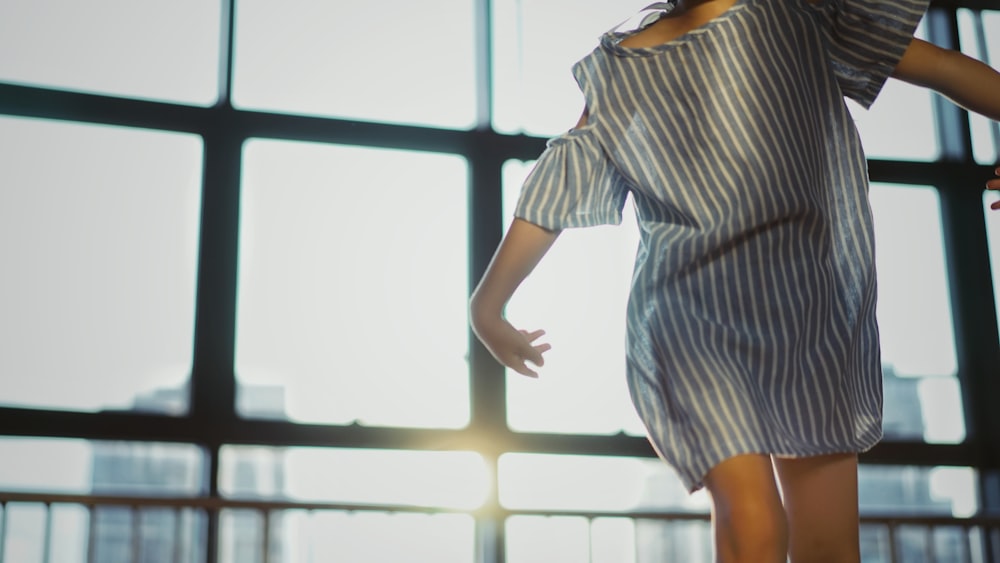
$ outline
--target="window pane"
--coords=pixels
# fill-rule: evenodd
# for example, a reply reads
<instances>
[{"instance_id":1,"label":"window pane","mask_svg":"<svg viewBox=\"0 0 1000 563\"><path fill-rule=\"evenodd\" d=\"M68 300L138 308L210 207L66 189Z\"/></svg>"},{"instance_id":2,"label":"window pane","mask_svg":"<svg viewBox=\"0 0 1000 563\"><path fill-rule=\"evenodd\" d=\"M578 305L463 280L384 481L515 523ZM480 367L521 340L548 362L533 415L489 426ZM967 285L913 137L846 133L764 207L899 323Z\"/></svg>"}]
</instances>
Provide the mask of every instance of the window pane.
<instances>
[{"instance_id":1,"label":"window pane","mask_svg":"<svg viewBox=\"0 0 1000 563\"><path fill-rule=\"evenodd\" d=\"M129 442L102 442L72 439L22 438L0 438L0 459L18 462L0 464L0 489L36 492L58 492L79 494L156 496L197 495L203 491L204 456L201 450L193 445L177 444Z\"/></svg>"},{"instance_id":2,"label":"window pane","mask_svg":"<svg viewBox=\"0 0 1000 563\"><path fill-rule=\"evenodd\" d=\"M90 521L95 528L93 534L92 559L87 559L88 552L82 548L75 550L64 549L67 555L75 555L78 559L52 558L53 561L81 563L87 561L114 562L133 562L133 550L137 548L141 555L138 561L181 561L200 563L206 562L208 518L206 512L189 508L182 509L146 507L134 511L128 506L101 506L94 509ZM62 549L61 536L57 535L56 545Z\"/></svg>"},{"instance_id":3,"label":"window pane","mask_svg":"<svg viewBox=\"0 0 1000 563\"><path fill-rule=\"evenodd\" d=\"M708 522L658 521L626 518L628 512L661 509L708 514L710 500L704 491L688 496L670 469L659 460L573 456L507 454L500 459L500 500L510 509L569 511L622 511L623 518L599 518L591 521L579 516L514 516L506 522L508 561L525 562L562 560L552 554L573 553L572 560L587 560L615 562L670 561L711 561L711 543ZM968 467L861 466L859 471L860 507L863 515L904 514L967 517L978 513L976 473ZM862 530L862 561L888 561L888 550L883 526L865 524ZM939 561L960 561L965 537L945 528L934 532L934 549ZM926 543L924 534L900 534L897 545L902 561L919 561Z\"/></svg>"},{"instance_id":4,"label":"window pane","mask_svg":"<svg viewBox=\"0 0 1000 563\"><path fill-rule=\"evenodd\" d=\"M862 465L859 471L859 489L861 515L896 514L933 515L962 518L972 516L978 512L977 479L976 472L969 468L953 467L876 466ZM899 561L950 561L981 560L983 543L975 541L978 531L968 535L955 528L943 527L931 532L924 527L904 526L896 529L895 548ZM866 524L861 527L862 561L889 561L890 548L888 535L884 525ZM933 547L934 559L926 559L928 542ZM971 553L974 559L966 559L965 553Z\"/></svg>"},{"instance_id":5,"label":"window pane","mask_svg":"<svg viewBox=\"0 0 1000 563\"><path fill-rule=\"evenodd\" d=\"M476 539L474 518L465 514L430 514L369 511L307 510L272 511L269 516L270 562L335 562L368 563L403 562L412 563L468 563L476 560ZM223 510L220 515L219 562L224 563L256 563L264 561L261 549L264 520L260 513L249 510Z\"/></svg>"},{"instance_id":6,"label":"window pane","mask_svg":"<svg viewBox=\"0 0 1000 563\"><path fill-rule=\"evenodd\" d=\"M584 106L583 97L571 74L571 66L597 46L599 36L624 19L631 16L649 3L641 1L608 2L603 0L549 0L542 2L515 0L493 0L493 13L494 113L493 127L502 132L551 136L568 129L576 123Z\"/></svg>"},{"instance_id":7,"label":"window pane","mask_svg":"<svg viewBox=\"0 0 1000 563\"><path fill-rule=\"evenodd\" d=\"M1000 37L985 33L986 29L993 30L1000 29L1000 12L994 11L975 12L967 9L959 9L957 15L958 19L961 48L964 53L997 67L1000 63ZM1000 124L978 114L971 112L969 114L975 160L981 163L992 165L1000 160Z\"/></svg>"},{"instance_id":8,"label":"window pane","mask_svg":"<svg viewBox=\"0 0 1000 563\"><path fill-rule=\"evenodd\" d=\"M475 529L473 517L465 514L424 514L378 510L378 505L474 509L483 503L489 487L486 465L479 453L458 451L397 451L368 449L294 448L227 446L221 450L220 489L225 496L238 499L276 498L294 501L373 505L371 510L293 510L271 513L272 554L280 561L306 560L305 553L313 554L311 560L364 562L401 561L460 563L473 560ZM253 560L260 547L261 514L251 511L225 511L221 527L224 561Z\"/></svg>"},{"instance_id":9,"label":"window pane","mask_svg":"<svg viewBox=\"0 0 1000 563\"><path fill-rule=\"evenodd\" d=\"M659 561L709 561L711 552L711 538L708 519L709 499L705 490L690 495L672 469L660 459L592 456L535 454L504 454L499 461L499 491L501 504L515 510L589 511L630 512L676 511L704 515L704 520L681 521L637 520L629 518L599 518L591 520L576 516L515 516L508 519L506 529L508 561L520 563L550 561L590 561L612 563ZM559 557L568 552L574 556Z\"/></svg>"},{"instance_id":10,"label":"window pane","mask_svg":"<svg viewBox=\"0 0 1000 563\"><path fill-rule=\"evenodd\" d=\"M894 79L889 79L870 110L866 111L852 101L847 101L860 135L868 158L910 160L934 160L939 156L940 150L934 119L932 92L928 89L915 87ZM919 38L926 39L925 26L921 24L914 35Z\"/></svg>"},{"instance_id":11,"label":"window pane","mask_svg":"<svg viewBox=\"0 0 1000 563\"><path fill-rule=\"evenodd\" d=\"M897 513L928 514L968 517L978 513L977 475L973 469L960 467L929 467L861 465L859 472L859 490L862 514Z\"/></svg>"},{"instance_id":12,"label":"window pane","mask_svg":"<svg viewBox=\"0 0 1000 563\"><path fill-rule=\"evenodd\" d=\"M380 121L471 128L475 119L474 28L473 3L461 0L440 0L433 2L409 2L402 0L374 2L332 2L324 0L294 0L277 3L266 0L238 0L233 103L243 108Z\"/></svg>"},{"instance_id":13,"label":"window pane","mask_svg":"<svg viewBox=\"0 0 1000 563\"><path fill-rule=\"evenodd\" d=\"M277 498L309 502L410 506L474 509L483 503L489 486L486 466L481 454L464 451L419 451L294 447L290 448L227 446L221 450L220 489L225 496L240 499Z\"/></svg>"},{"instance_id":14,"label":"window pane","mask_svg":"<svg viewBox=\"0 0 1000 563\"><path fill-rule=\"evenodd\" d=\"M989 191L984 191L983 196L988 245L990 254L990 262L994 291L994 297L997 319L1000 323L1000 210L993 210L989 207L991 204L1000 200L995 192Z\"/></svg>"},{"instance_id":15,"label":"window pane","mask_svg":"<svg viewBox=\"0 0 1000 563\"><path fill-rule=\"evenodd\" d=\"M134 2L127 0L91 0L84 2L69 0L6 0L0 3L0 52L8 55L0 58L0 81L17 82L49 87L130 97L161 100L209 106L218 98L220 30L220 1L176 0L163 3Z\"/></svg>"},{"instance_id":16,"label":"window pane","mask_svg":"<svg viewBox=\"0 0 1000 563\"><path fill-rule=\"evenodd\" d=\"M506 562L511 563L541 563L553 561L588 561L594 563L632 563L667 562L706 563L713 561L712 536L709 520L636 520L625 518L598 518L590 520L575 516L513 516L506 521Z\"/></svg>"},{"instance_id":17,"label":"window pane","mask_svg":"<svg viewBox=\"0 0 1000 563\"><path fill-rule=\"evenodd\" d=\"M501 503L507 508L516 509L620 511L650 511L659 510L707 512L710 506L707 494L702 490L694 494L689 494L671 467L661 460L652 458L510 453L499 457L499 494Z\"/></svg>"},{"instance_id":18,"label":"window pane","mask_svg":"<svg viewBox=\"0 0 1000 563\"><path fill-rule=\"evenodd\" d=\"M199 136L64 122L0 117L0 153L4 154L0 182L0 260L5 266L0 288L0 404L73 410L134 409L180 414L187 410L186 383L189 377L192 343L202 144Z\"/></svg>"},{"instance_id":19,"label":"window pane","mask_svg":"<svg viewBox=\"0 0 1000 563\"><path fill-rule=\"evenodd\" d=\"M548 332L544 338L554 346L546 355L546 363L538 379L528 379L508 369L507 386L508 423L513 430L524 431L613 434L623 430L638 435L644 434L644 429L633 408L625 379L625 310L638 239L638 228L630 204L625 208L623 225L566 230L536 269L518 290L507 309L507 315L517 327L531 330L542 328ZM509 222L522 183L532 164L508 160L503 169L504 195L504 214Z\"/></svg>"},{"instance_id":20,"label":"window pane","mask_svg":"<svg viewBox=\"0 0 1000 563\"><path fill-rule=\"evenodd\" d=\"M360 562L405 561L459 563L474 560L475 520L468 514L390 512L379 509L379 505L464 509L474 509L483 503L490 485L485 462L479 453L458 451L396 451L367 449L295 448L223 446L220 461L220 490L223 495L237 499L275 498L293 501L372 505L371 510L329 509L303 511L295 510L273 512L270 517L272 554L278 560L355 561ZM221 519L221 547L224 561L256 560L261 542L262 517L259 512L226 510Z\"/></svg>"},{"instance_id":21,"label":"window pane","mask_svg":"<svg viewBox=\"0 0 1000 563\"><path fill-rule=\"evenodd\" d=\"M506 522L508 561L525 562L563 560L554 554L571 553L575 556L566 560L622 562L667 561L711 561L711 539L708 522L658 521L627 518L629 512L661 509L707 514L710 502L704 490L688 496L668 466L655 459L612 458L581 456L508 454L501 457L499 469L501 503L512 510L591 511L622 512L622 517L589 519L572 515L548 516L513 516ZM861 466L859 471L860 507L863 515L905 514L968 517L979 512L975 472L968 467ZM888 561L884 527L866 524L862 530L862 561ZM943 527L934 533L934 549L939 561L962 561L963 536ZM897 545L902 561L920 561L925 543L923 534L900 534Z\"/></svg>"},{"instance_id":22,"label":"window pane","mask_svg":"<svg viewBox=\"0 0 1000 563\"><path fill-rule=\"evenodd\" d=\"M252 140L245 146L244 159L236 369L241 386L239 410L243 415L326 423L436 427L462 427L469 418L467 299L467 165L464 159L448 155L304 143ZM246 400L247 386L283 387L288 408Z\"/></svg>"},{"instance_id":23,"label":"window pane","mask_svg":"<svg viewBox=\"0 0 1000 563\"><path fill-rule=\"evenodd\" d=\"M186 444L123 442L98 442L68 439L0 438L0 490L122 496L196 496L204 491L205 459L201 448ZM203 514L192 509L143 508L137 512L139 529L129 507L101 506L89 512L81 505L58 503L51 506L50 548L53 561L85 561L88 537L93 538L94 561L126 561L132 551L133 533L139 532L140 549L145 553L170 553L165 546L175 549L184 560L197 561L196 553L204 552L206 519ZM6 543L6 561L40 561L44 545L45 507L41 504L18 502L0 508Z\"/></svg>"},{"instance_id":24,"label":"window pane","mask_svg":"<svg viewBox=\"0 0 1000 563\"><path fill-rule=\"evenodd\" d=\"M556 561L600 561L611 563L658 561L710 561L711 537L708 516L710 504L705 490L690 495L670 467L659 459L564 455L506 454L500 458L499 471L500 499L504 506L516 510L589 511L622 512L623 518L598 518L591 521L579 516L513 516L506 523L508 562ZM661 511L680 512L702 515L704 519L674 520L631 519L624 515L635 511L650 512ZM554 554L573 553L573 557L560 558Z\"/></svg>"},{"instance_id":25,"label":"window pane","mask_svg":"<svg viewBox=\"0 0 1000 563\"><path fill-rule=\"evenodd\" d=\"M871 200L875 223L877 269L879 286L878 311L885 376L885 432L887 437L898 439L914 438L937 443L959 443L965 438L964 416L957 371L953 321L950 305L938 193L931 187L875 184L871 187Z\"/></svg>"}]
</instances>

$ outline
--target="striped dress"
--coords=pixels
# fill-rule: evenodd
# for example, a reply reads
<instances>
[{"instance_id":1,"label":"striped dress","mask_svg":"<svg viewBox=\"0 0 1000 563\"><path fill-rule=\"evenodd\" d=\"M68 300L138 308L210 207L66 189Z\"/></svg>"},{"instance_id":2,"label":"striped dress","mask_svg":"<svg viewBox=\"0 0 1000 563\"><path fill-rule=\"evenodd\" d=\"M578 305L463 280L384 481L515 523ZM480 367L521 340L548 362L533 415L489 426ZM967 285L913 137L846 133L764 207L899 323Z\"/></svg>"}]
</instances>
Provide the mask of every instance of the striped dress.
<instances>
[{"instance_id":1,"label":"striped dress","mask_svg":"<svg viewBox=\"0 0 1000 563\"><path fill-rule=\"evenodd\" d=\"M658 454L676 469L689 490L699 489L708 470L734 454L759 453L793 457L864 451L880 440L882 396L872 228L865 157L844 96L868 107L903 54L924 11L926 0L820 0L815 6L802 0L739 0L727 12L675 40L649 48L626 48L619 43L628 33L605 33L596 49L572 67L590 113L586 124L550 141L523 185L515 216L549 229L619 223L627 194L632 193L641 232L628 307L627 378L632 399Z\"/></svg>"}]
</instances>

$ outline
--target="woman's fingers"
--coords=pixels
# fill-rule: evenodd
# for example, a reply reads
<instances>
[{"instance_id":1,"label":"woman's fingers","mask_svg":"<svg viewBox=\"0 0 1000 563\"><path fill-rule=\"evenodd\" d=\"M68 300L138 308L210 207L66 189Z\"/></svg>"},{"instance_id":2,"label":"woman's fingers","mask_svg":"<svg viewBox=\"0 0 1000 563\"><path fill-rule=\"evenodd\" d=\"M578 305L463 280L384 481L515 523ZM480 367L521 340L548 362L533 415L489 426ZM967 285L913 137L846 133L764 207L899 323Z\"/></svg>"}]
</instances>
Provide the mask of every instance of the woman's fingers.
<instances>
[{"instance_id":1,"label":"woman's fingers","mask_svg":"<svg viewBox=\"0 0 1000 563\"><path fill-rule=\"evenodd\" d=\"M551 345L547 343L533 345L532 343L545 334L545 330L538 330L532 331L518 330L526 340L526 345L521 351L521 356L517 357L517 362L511 366L514 370L523 375L531 377L538 377L537 372L527 366L527 361L539 367L544 366L544 358L542 354L551 349Z\"/></svg>"},{"instance_id":2,"label":"woman's fingers","mask_svg":"<svg viewBox=\"0 0 1000 563\"><path fill-rule=\"evenodd\" d=\"M524 330L520 330L521 334L525 336L529 342L532 342L545 334L545 330L539 330L531 331L531 332Z\"/></svg>"},{"instance_id":3,"label":"woman's fingers","mask_svg":"<svg viewBox=\"0 0 1000 563\"><path fill-rule=\"evenodd\" d=\"M537 372L528 367L526 363L522 359L516 364L511 366L516 372L520 374L528 377L537 378L538 376Z\"/></svg>"}]
</instances>

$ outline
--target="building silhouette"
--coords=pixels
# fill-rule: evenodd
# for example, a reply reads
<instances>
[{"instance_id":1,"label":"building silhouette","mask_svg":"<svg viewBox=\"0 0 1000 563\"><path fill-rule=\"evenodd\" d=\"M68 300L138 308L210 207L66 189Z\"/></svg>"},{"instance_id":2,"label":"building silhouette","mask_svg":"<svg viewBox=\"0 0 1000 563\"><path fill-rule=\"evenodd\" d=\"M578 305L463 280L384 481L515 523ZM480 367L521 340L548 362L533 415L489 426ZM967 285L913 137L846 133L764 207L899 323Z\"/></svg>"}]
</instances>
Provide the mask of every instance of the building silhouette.
<instances>
[{"instance_id":1,"label":"building silhouette","mask_svg":"<svg viewBox=\"0 0 1000 563\"><path fill-rule=\"evenodd\" d=\"M91 525L91 542L92 560L104 563L172 563L176 560L196 562L203 560L207 535L208 515L195 509L137 508L104 506L94 509ZM100 496L197 496L206 492L203 456L191 446L148 442L94 442L93 447L92 494ZM280 497L284 492L284 469L281 450L274 448L246 449L233 449L227 457L226 494L240 498ZM236 563L259 560L263 517L255 511L224 511L219 517L219 562ZM186 409L188 389L184 387L159 389L137 397L130 412L177 414ZM279 387L243 386L240 400L261 418L285 418L283 389ZM272 530L281 530L281 514L271 515L271 562L281 563L282 536Z\"/></svg>"}]
</instances>

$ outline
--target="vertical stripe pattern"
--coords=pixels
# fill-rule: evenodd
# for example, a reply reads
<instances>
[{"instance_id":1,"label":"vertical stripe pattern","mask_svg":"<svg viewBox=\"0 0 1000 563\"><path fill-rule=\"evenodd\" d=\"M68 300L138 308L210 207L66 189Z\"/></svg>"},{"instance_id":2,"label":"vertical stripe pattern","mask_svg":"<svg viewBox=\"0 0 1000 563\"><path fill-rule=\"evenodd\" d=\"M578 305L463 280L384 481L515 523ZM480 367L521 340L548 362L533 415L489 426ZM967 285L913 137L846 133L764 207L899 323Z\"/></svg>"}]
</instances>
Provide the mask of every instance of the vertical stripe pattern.
<instances>
[{"instance_id":1,"label":"vertical stripe pattern","mask_svg":"<svg viewBox=\"0 0 1000 563\"><path fill-rule=\"evenodd\" d=\"M699 488L706 472L734 454L761 453L794 457L867 450L881 438L881 372L875 306L874 248L865 159L844 96L869 106L905 50L925 7L926 0L739 0L726 13L675 40L649 48L625 48L619 42L627 33L608 32L596 49L572 68L589 108L587 124L551 141L525 182L515 215L552 230L620 222L626 194L632 192L642 232L628 308L628 381L633 400L658 453L675 468L691 491Z\"/></svg>"}]
</instances>

